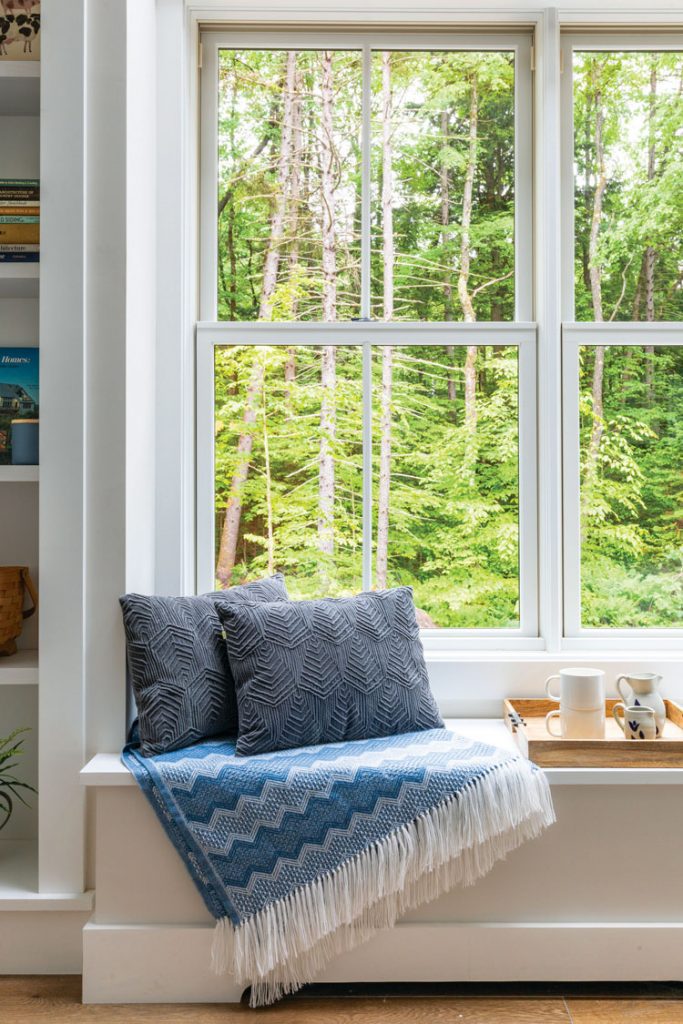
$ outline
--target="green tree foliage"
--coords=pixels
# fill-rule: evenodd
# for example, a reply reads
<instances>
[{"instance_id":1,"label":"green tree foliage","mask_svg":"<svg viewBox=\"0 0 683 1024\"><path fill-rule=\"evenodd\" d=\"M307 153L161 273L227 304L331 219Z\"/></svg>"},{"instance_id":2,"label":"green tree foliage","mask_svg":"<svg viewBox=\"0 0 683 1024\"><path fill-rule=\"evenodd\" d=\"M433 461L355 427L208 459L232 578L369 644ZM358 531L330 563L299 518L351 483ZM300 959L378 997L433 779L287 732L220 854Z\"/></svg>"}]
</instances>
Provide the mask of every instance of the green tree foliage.
<instances>
[{"instance_id":1,"label":"green tree foliage","mask_svg":"<svg viewBox=\"0 0 683 1024\"><path fill-rule=\"evenodd\" d=\"M582 624L589 627L683 627L683 393L683 347L656 348L651 354L638 347L606 347L603 389L603 433L598 456L598 468L592 488L585 486L590 433L593 421L591 385L595 349L581 350L581 424L583 493L582 514Z\"/></svg>"},{"instance_id":2,"label":"green tree foliage","mask_svg":"<svg viewBox=\"0 0 683 1024\"><path fill-rule=\"evenodd\" d=\"M373 565L381 543L387 585L412 584L423 626L510 628L519 624L518 367L514 348L413 345L395 346L388 361L377 348L372 356ZM224 51L219 63L218 306L221 320L346 321L361 315L361 55L354 51ZM514 320L514 59L506 52L397 52L372 56L371 234L371 310L373 317L410 321ZM329 350L299 345L294 333L291 344L216 348L216 497L217 577L222 586L281 568L295 597L354 593L362 584L362 352L356 345ZM581 53L575 64L576 319L683 319L682 55L673 53ZM581 368L583 625L622 626L683 625L683 423L683 349L622 348L583 350ZM378 482L389 459L388 539L381 539ZM322 512L323 479L334 509Z\"/></svg>"},{"instance_id":3,"label":"green tree foliage","mask_svg":"<svg viewBox=\"0 0 683 1024\"><path fill-rule=\"evenodd\" d=\"M582 53L574 55L576 269L575 290L577 320L683 320L683 55L675 52ZM683 348L618 347L583 349L580 376L582 474L582 623L589 627L683 627ZM597 243L591 257L591 226Z\"/></svg>"}]
</instances>

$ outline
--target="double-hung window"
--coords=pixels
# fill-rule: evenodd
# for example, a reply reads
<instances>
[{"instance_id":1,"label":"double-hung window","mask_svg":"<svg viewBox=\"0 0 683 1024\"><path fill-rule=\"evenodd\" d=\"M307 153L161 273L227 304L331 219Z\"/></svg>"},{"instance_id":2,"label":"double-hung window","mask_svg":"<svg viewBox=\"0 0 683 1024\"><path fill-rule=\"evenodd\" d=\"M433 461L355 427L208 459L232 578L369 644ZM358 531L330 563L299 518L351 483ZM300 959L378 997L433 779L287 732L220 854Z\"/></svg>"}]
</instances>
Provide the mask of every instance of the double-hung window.
<instances>
[{"instance_id":1,"label":"double-hung window","mask_svg":"<svg viewBox=\"0 0 683 1024\"><path fill-rule=\"evenodd\" d=\"M678 35L567 35L563 42L563 262L564 567L566 644L642 645L680 645L683 634L683 139L683 38Z\"/></svg>"},{"instance_id":2,"label":"double-hung window","mask_svg":"<svg viewBox=\"0 0 683 1024\"><path fill-rule=\"evenodd\" d=\"M432 637L470 636L470 644L533 644L538 634L536 494L536 341L532 313L531 40L529 34L317 34L207 32L203 35L201 122L200 320L197 330L198 586L210 590L281 569L292 596L347 595L364 588L412 585L421 626Z\"/></svg>"}]
</instances>

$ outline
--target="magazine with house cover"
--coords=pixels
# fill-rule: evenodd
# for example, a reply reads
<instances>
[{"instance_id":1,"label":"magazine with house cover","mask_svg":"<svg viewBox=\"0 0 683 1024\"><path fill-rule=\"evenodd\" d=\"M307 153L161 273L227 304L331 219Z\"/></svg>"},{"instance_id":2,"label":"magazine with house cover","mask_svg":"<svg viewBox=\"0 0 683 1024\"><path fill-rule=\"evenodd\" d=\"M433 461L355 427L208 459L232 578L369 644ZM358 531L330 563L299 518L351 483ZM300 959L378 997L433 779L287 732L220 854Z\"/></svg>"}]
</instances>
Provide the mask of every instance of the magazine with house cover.
<instances>
[{"instance_id":1,"label":"magazine with house cover","mask_svg":"<svg viewBox=\"0 0 683 1024\"><path fill-rule=\"evenodd\" d=\"M20 420L39 420L39 348L0 348L0 465L12 464L12 422Z\"/></svg>"}]
</instances>

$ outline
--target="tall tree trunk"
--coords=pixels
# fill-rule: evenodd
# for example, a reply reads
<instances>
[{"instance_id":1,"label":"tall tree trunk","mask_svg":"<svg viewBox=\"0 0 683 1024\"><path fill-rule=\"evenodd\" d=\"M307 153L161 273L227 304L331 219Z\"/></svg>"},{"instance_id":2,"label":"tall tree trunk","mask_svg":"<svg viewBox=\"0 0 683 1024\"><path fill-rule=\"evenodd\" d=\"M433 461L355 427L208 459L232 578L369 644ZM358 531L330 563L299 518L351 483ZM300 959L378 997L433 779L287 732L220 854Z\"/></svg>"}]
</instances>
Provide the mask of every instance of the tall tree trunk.
<instances>
[{"instance_id":1,"label":"tall tree trunk","mask_svg":"<svg viewBox=\"0 0 683 1024\"><path fill-rule=\"evenodd\" d=\"M266 496L268 571L271 575L275 572L273 513L272 490L272 482L266 401L265 386L262 396L263 416L262 414L263 425L264 462L265 474Z\"/></svg>"},{"instance_id":2,"label":"tall tree trunk","mask_svg":"<svg viewBox=\"0 0 683 1024\"><path fill-rule=\"evenodd\" d=\"M242 431L238 440L236 467L233 474L217 561L216 575L222 587L230 586L235 563L241 516L244 487L247 481L253 444L254 428L259 400L264 384L265 366L257 351L245 399ZM273 299L276 286L285 221L287 183L290 171L292 150L292 105L297 54L293 50L286 53L282 106L283 114L276 190L271 215L269 240L265 257L259 312L259 319L268 320L272 319Z\"/></svg>"},{"instance_id":3,"label":"tall tree trunk","mask_svg":"<svg viewBox=\"0 0 683 1024\"><path fill-rule=\"evenodd\" d=\"M323 302L323 321L336 320L336 265L335 208L335 157L333 127L333 53L325 50L322 55L322 100L320 156L321 166ZM334 508L335 486L334 445L336 429L336 352L334 346L324 346L322 354L321 384L322 390L320 424L318 545L322 555L334 554Z\"/></svg>"},{"instance_id":4,"label":"tall tree trunk","mask_svg":"<svg viewBox=\"0 0 683 1024\"><path fill-rule=\"evenodd\" d=\"M394 264L395 260L393 220L393 176L392 125L393 105L391 71L391 53L384 51L382 55L382 143L383 147L382 172L383 256L383 314L386 321L392 320L394 313ZM385 589L387 585L392 445L392 424L393 348L385 345L382 350L382 374L380 428L380 454L375 582L378 589Z\"/></svg>"},{"instance_id":5,"label":"tall tree trunk","mask_svg":"<svg viewBox=\"0 0 683 1024\"><path fill-rule=\"evenodd\" d=\"M469 287L470 265L471 224L473 204L473 187L477 161L478 143L478 83L477 72L473 70L470 82L469 136L467 161L463 191L459 272L457 289L464 320L471 323L477 320ZM468 437L465 458L465 469L472 485L474 484L474 473L476 462L476 432L477 420L476 397L476 371L477 347L470 344L467 348L464 372L465 424Z\"/></svg>"},{"instance_id":6,"label":"tall tree trunk","mask_svg":"<svg viewBox=\"0 0 683 1024\"><path fill-rule=\"evenodd\" d=\"M656 169L656 127L655 122L657 95L657 71L656 56L651 59L648 117L648 165L647 172L648 180L652 181L655 177ZM654 283L657 254L654 246L648 246L645 253L645 288L646 320L654 323L655 313ZM645 346L645 376L646 398L648 405L652 405L654 400L654 361L655 355L653 346Z\"/></svg>"},{"instance_id":7,"label":"tall tree trunk","mask_svg":"<svg viewBox=\"0 0 683 1024\"><path fill-rule=\"evenodd\" d=\"M595 171L596 179L591 220L589 244L589 271L594 318L596 322L603 322L603 312L601 282L601 268L598 255L598 246L606 179L604 152L604 112L597 64L594 59L591 74L593 89L592 95L595 118ZM595 349L592 385L592 425L583 492L584 509L590 500L590 492L596 477L599 450L604 428L603 391L605 348L598 345Z\"/></svg>"},{"instance_id":8,"label":"tall tree trunk","mask_svg":"<svg viewBox=\"0 0 683 1024\"><path fill-rule=\"evenodd\" d=\"M294 80L294 95L292 101L292 155L289 188L289 230L290 244L288 263L290 287L292 291L290 313L292 320L297 320L299 300L298 293L299 283L298 279L300 247L299 229L300 224L302 148L303 141L302 128L302 101L301 96L303 84L302 70L296 69ZM291 419L292 411L292 386L296 378L296 349L289 346L284 370L286 417Z\"/></svg>"},{"instance_id":9,"label":"tall tree trunk","mask_svg":"<svg viewBox=\"0 0 683 1024\"><path fill-rule=\"evenodd\" d=\"M449 249L452 238L452 234L450 230L450 192L449 169L445 158L449 139L449 120L447 110L442 110L440 117L441 141L443 153L440 170L440 187L441 241L444 257L443 261L444 267L449 267ZM446 321L453 321L453 291L450 276L450 271L446 269L443 288L444 294L444 317ZM448 401L455 403L457 396L455 379L449 365L447 380ZM447 357L452 364L454 353L454 346L448 345L446 349Z\"/></svg>"}]
</instances>

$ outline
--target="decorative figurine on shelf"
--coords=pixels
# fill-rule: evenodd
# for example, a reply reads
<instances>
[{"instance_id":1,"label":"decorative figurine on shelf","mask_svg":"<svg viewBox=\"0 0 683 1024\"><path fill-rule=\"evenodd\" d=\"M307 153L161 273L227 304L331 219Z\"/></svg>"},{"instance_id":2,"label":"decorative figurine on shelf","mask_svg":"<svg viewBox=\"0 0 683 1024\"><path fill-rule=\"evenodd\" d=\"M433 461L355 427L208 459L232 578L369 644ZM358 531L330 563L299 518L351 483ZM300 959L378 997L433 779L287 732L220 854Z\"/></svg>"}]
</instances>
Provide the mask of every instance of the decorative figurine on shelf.
<instances>
[{"instance_id":1,"label":"decorative figurine on shelf","mask_svg":"<svg viewBox=\"0 0 683 1024\"><path fill-rule=\"evenodd\" d=\"M656 731L656 736L660 737L663 733L667 715L666 706L658 690L662 677L654 673L636 673L620 676L617 681L616 687L625 705L632 705L636 707L647 707L653 709L655 715ZM625 692L626 687L631 693Z\"/></svg>"},{"instance_id":2,"label":"decorative figurine on shelf","mask_svg":"<svg viewBox=\"0 0 683 1024\"><path fill-rule=\"evenodd\" d=\"M0 60L39 60L40 56L39 36L40 26L40 0L0 0Z\"/></svg>"},{"instance_id":3,"label":"decorative figurine on shelf","mask_svg":"<svg viewBox=\"0 0 683 1024\"><path fill-rule=\"evenodd\" d=\"M17 652L16 640L21 634L24 620L33 615L37 608L38 599L35 587L31 579L28 567L23 566L0 566L0 657L13 655ZM26 594L31 599L32 607L25 609Z\"/></svg>"},{"instance_id":4,"label":"decorative figurine on shelf","mask_svg":"<svg viewBox=\"0 0 683 1024\"><path fill-rule=\"evenodd\" d=\"M6 738L0 738L0 814L4 814L4 818L0 822L0 830L8 823L11 817L15 798L26 806L30 806L19 791L21 789L37 793L36 789L28 783L20 781L13 773L18 758L24 753L22 749L23 739L17 740L18 736L29 731L27 728L19 728L10 733Z\"/></svg>"}]
</instances>

